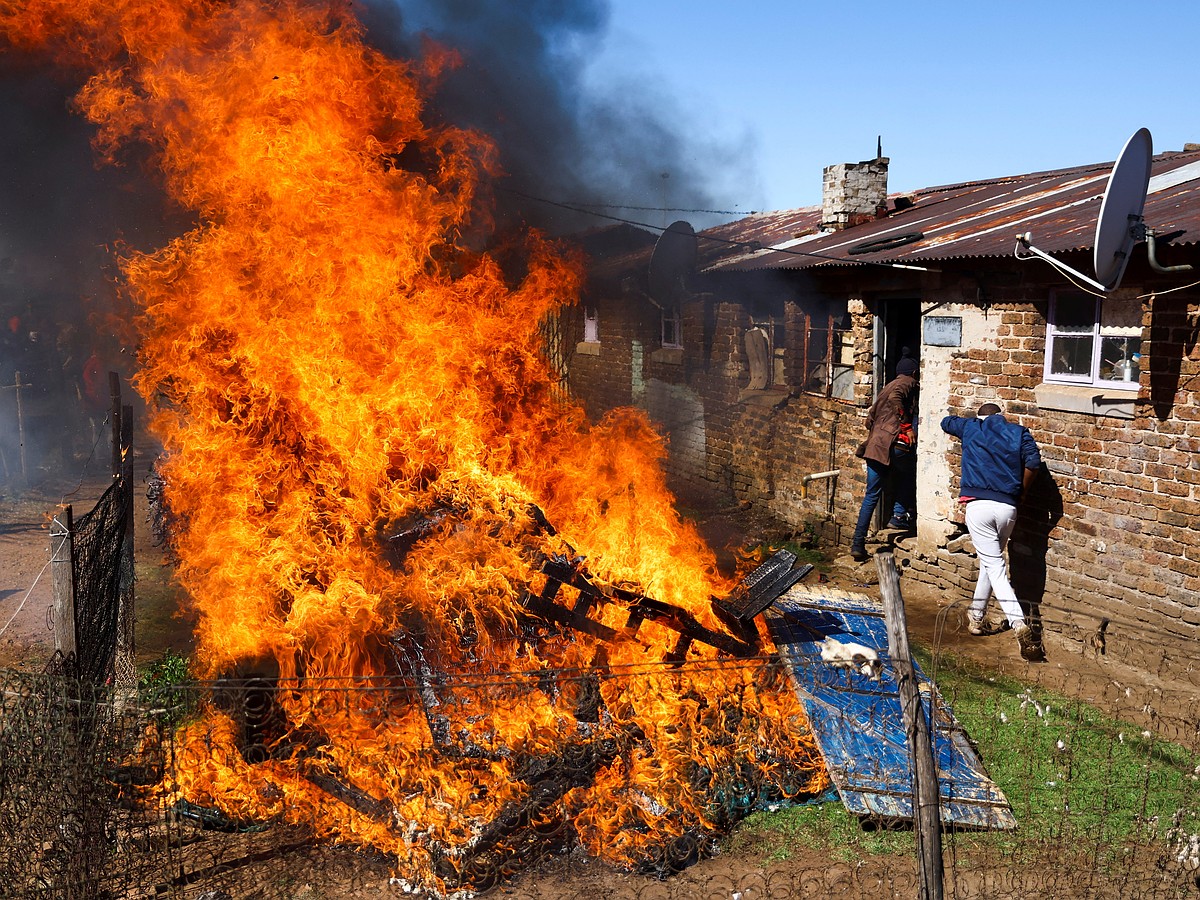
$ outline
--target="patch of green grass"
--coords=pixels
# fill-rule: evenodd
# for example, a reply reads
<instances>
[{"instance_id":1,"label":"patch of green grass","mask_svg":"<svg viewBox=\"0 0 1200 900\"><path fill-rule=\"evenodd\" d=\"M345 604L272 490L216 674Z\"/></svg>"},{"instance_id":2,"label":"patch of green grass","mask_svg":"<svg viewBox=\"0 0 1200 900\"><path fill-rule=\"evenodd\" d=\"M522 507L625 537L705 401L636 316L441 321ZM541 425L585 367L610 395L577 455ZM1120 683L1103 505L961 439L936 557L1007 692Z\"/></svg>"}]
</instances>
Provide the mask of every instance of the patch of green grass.
<instances>
[{"instance_id":1,"label":"patch of green grass","mask_svg":"<svg viewBox=\"0 0 1200 900\"><path fill-rule=\"evenodd\" d=\"M754 843L769 861L786 860L796 848L825 852L835 861L852 862L866 856L908 854L915 850L915 837L910 829L864 829L858 818L850 815L836 796L829 801L770 812L756 812L743 821L730 839L730 848L736 850Z\"/></svg>"},{"instance_id":2,"label":"patch of green grass","mask_svg":"<svg viewBox=\"0 0 1200 900\"><path fill-rule=\"evenodd\" d=\"M949 837L962 850L978 849L1010 855L1012 859L1034 858L1045 845L1078 850L1114 866L1128 844L1165 839L1173 825L1188 833L1200 832L1200 754L1125 722L1109 717L1092 705L986 672L943 655L935 674L940 693L976 745L987 772L1008 799L1019 825L1017 832L959 832ZM867 830L835 799L830 802L771 813L757 813L742 822L730 841L734 847L754 844L770 859L784 858L795 848L816 849L846 861L879 854L911 854L916 843L912 830ZM928 655L917 651L918 660L927 673L932 672Z\"/></svg>"},{"instance_id":3,"label":"patch of green grass","mask_svg":"<svg viewBox=\"0 0 1200 900\"><path fill-rule=\"evenodd\" d=\"M1200 830L1196 753L1128 722L1109 717L1092 704L1029 686L1010 678L985 673L944 656L935 675L943 697L974 741L990 776L1007 797L1020 824L1020 836L1004 836L1013 847L1038 842L1086 842L1097 847L1112 846L1134 839L1161 837L1174 823L1192 832Z\"/></svg>"}]
</instances>

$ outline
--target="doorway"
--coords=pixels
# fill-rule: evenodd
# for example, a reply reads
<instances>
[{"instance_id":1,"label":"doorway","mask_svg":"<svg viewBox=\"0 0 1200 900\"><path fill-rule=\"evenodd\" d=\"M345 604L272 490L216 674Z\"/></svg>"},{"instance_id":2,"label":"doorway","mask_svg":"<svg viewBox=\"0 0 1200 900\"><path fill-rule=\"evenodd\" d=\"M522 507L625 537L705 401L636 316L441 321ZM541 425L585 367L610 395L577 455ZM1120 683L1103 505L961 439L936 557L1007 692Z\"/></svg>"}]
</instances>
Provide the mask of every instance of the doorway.
<instances>
[{"instance_id":1,"label":"doorway","mask_svg":"<svg viewBox=\"0 0 1200 900\"><path fill-rule=\"evenodd\" d=\"M877 397L883 386L894 378L897 361L906 355L920 362L922 333L922 306L920 297L904 296L880 298L876 310L874 342L875 396ZM892 516L895 498L894 483L890 478L881 501L875 512L875 529L882 529ZM915 458L910 462L915 468ZM908 477L916 477L911 471Z\"/></svg>"}]
</instances>

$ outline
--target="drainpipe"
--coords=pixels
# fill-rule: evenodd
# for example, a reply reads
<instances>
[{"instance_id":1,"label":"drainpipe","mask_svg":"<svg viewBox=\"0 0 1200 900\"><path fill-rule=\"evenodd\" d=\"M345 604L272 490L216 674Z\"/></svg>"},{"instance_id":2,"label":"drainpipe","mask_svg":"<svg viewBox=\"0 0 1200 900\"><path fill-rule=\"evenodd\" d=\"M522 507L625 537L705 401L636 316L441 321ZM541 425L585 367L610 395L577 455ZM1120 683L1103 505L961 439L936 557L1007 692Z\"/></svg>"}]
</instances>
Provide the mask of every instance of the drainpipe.
<instances>
[{"instance_id":1,"label":"drainpipe","mask_svg":"<svg viewBox=\"0 0 1200 900\"><path fill-rule=\"evenodd\" d=\"M808 474L801 479L801 495L802 499L808 499L808 486L811 482L819 480L836 479L840 474L840 469Z\"/></svg>"}]
</instances>

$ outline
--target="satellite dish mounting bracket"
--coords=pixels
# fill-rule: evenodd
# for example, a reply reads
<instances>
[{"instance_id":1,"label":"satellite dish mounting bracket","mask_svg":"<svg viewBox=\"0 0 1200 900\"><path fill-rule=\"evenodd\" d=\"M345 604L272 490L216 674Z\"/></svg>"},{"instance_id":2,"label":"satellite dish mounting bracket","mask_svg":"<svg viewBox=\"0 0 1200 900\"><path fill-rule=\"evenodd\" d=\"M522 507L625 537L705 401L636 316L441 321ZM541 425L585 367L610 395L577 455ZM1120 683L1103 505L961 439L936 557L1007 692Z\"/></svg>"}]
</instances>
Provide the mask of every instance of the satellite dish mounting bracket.
<instances>
[{"instance_id":1,"label":"satellite dish mounting bracket","mask_svg":"<svg viewBox=\"0 0 1200 900\"><path fill-rule=\"evenodd\" d=\"M1018 259L1041 258L1069 276L1080 280L1104 293L1112 292L1119 286L1134 245L1153 233L1146 228L1142 217L1152 166L1152 139L1148 129L1142 127L1129 138L1113 166L1102 198L1097 220L1094 244L1095 279L1086 276L1033 246L1031 233L1019 234L1014 254Z\"/></svg>"},{"instance_id":2,"label":"satellite dish mounting bracket","mask_svg":"<svg viewBox=\"0 0 1200 900\"><path fill-rule=\"evenodd\" d=\"M1036 257L1044 260L1070 277L1080 280L1099 291L1107 293L1114 289L1106 286L1073 268L1032 245L1031 241L1032 237L1031 233L1027 232L1017 236L1017 244L1013 254L1017 259L1024 260Z\"/></svg>"},{"instance_id":3,"label":"satellite dish mounting bracket","mask_svg":"<svg viewBox=\"0 0 1200 900\"><path fill-rule=\"evenodd\" d=\"M1191 271L1194 267L1189 264L1184 264L1167 266L1161 265L1158 261L1156 251L1156 231L1152 228L1144 228L1145 235L1144 240L1146 241L1148 252L1148 261L1151 267L1156 271L1164 273Z\"/></svg>"}]
</instances>

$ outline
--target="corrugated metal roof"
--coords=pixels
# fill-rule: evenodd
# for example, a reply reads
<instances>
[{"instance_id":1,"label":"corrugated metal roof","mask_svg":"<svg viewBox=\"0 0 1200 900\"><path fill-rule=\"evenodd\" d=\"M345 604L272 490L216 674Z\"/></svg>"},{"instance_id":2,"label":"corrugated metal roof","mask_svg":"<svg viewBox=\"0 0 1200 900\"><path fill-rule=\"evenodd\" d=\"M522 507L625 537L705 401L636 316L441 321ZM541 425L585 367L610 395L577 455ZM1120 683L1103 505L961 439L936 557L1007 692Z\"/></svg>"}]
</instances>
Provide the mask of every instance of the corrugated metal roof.
<instances>
[{"instance_id":1,"label":"corrugated metal roof","mask_svg":"<svg viewBox=\"0 0 1200 900\"><path fill-rule=\"evenodd\" d=\"M886 262L920 264L927 261L972 257L1011 257L1019 233L1032 232L1034 245L1048 254L1091 249L1100 205L1113 163L1106 163L932 188L892 197L908 197L912 204L873 222L836 232L819 232L820 207L814 207L757 215L700 232L700 266L706 271L738 271ZM1145 223L1162 235L1173 235L1173 245L1200 243L1200 152L1174 152L1155 155L1144 213Z\"/></svg>"}]
</instances>

